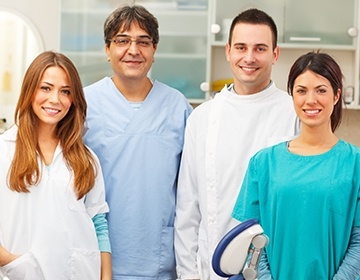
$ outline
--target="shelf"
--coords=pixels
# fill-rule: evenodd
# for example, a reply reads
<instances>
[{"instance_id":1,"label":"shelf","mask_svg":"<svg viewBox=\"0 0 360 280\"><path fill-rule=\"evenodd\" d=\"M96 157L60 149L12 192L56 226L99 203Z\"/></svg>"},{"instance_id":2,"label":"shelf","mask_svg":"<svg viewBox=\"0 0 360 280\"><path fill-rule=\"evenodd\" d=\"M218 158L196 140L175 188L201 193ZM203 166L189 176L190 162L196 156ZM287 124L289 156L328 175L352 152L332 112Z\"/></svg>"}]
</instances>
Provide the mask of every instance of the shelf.
<instances>
[{"instance_id":1,"label":"shelf","mask_svg":"<svg viewBox=\"0 0 360 280\"><path fill-rule=\"evenodd\" d=\"M207 10L205 9L194 10L186 9L179 9L175 6L165 6L160 9L156 8L148 4L142 5L147 8L150 12L156 16L156 17L164 15L178 16L182 17L183 16L190 16L207 17ZM105 15L105 17L111 13L113 9L106 6L102 7L94 7L62 8L60 13L69 14L85 14L89 16L96 15Z\"/></svg>"},{"instance_id":2,"label":"shelf","mask_svg":"<svg viewBox=\"0 0 360 280\"><path fill-rule=\"evenodd\" d=\"M281 49L311 49L318 50L316 49L326 50L330 50L349 51L356 51L356 46L352 45L346 45L326 44L309 44L291 43L280 43L278 44Z\"/></svg>"},{"instance_id":3,"label":"shelf","mask_svg":"<svg viewBox=\"0 0 360 280\"><path fill-rule=\"evenodd\" d=\"M196 106L197 105L201 104L202 103L207 100L207 98L201 99L194 99L188 98L189 103Z\"/></svg>"},{"instance_id":4,"label":"shelf","mask_svg":"<svg viewBox=\"0 0 360 280\"><path fill-rule=\"evenodd\" d=\"M89 57L102 58L106 59L106 56L105 49L101 51L85 51L87 52L81 51L68 51L64 49L63 51L68 55L71 56L75 56L84 58Z\"/></svg>"},{"instance_id":5,"label":"shelf","mask_svg":"<svg viewBox=\"0 0 360 280\"><path fill-rule=\"evenodd\" d=\"M330 50L349 51L356 51L356 48L357 49L355 45L346 45L326 44L310 44L290 43L278 43L278 46L282 49L304 49L304 50L308 49L312 49L317 50L317 49L326 50ZM215 41L210 45L213 47L225 47L227 41Z\"/></svg>"},{"instance_id":6,"label":"shelf","mask_svg":"<svg viewBox=\"0 0 360 280\"><path fill-rule=\"evenodd\" d=\"M206 60L206 54L188 54L170 53L162 53L158 52L155 54L155 58L166 58L186 60L193 60L195 59Z\"/></svg>"},{"instance_id":7,"label":"shelf","mask_svg":"<svg viewBox=\"0 0 360 280\"><path fill-rule=\"evenodd\" d=\"M94 9L92 8L90 9L86 8L82 9L71 8L67 9L63 9L61 10L61 14L79 15L80 14L88 16L96 15L97 16L99 15L103 17L103 18L105 22L106 17L110 14L112 10L107 8Z\"/></svg>"}]
</instances>

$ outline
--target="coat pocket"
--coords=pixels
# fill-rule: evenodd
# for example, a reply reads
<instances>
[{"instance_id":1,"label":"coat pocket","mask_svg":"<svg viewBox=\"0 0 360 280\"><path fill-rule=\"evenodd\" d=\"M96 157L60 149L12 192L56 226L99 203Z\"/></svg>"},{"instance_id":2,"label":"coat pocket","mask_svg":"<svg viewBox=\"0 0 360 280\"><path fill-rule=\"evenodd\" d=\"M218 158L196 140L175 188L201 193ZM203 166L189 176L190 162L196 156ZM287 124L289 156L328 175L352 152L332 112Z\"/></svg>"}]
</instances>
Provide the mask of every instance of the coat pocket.
<instances>
[{"instance_id":1,"label":"coat pocket","mask_svg":"<svg viewBox=\"0 0 360 280\"><path fill-rule=\"evenodd\" d=\"M40 280L44 280L45 278L40 267L38 262L35 257L30 251L6 265L1 268L1 270L9 279L14 280L33 280L35 279Z\"/></svg>"},{"instance_id":2,"label":"coat pocket","mask_svg":"<svg viewBox=\"0 0 360 280\"><path fill-rule=\"evenodd\" d=\"M96 251L81 249L73 249L71 255L70 260L70 279L73 280L85 279L88 280L99 280L100 278L101 261L100 258L100 251Z\"/></svg>"}]
</instances>

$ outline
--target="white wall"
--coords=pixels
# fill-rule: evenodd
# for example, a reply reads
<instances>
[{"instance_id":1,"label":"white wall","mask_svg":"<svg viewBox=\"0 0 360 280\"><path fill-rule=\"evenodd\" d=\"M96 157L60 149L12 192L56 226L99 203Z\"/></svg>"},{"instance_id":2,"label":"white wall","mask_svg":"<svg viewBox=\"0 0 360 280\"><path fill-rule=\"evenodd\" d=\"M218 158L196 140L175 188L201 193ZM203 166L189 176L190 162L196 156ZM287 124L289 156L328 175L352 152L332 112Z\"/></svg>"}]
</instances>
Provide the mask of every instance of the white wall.
<instances>
[{"instance_id":1,"label":"white wall","mask_svg":"<svg viewBox=\"0 0 360 280\"><path fill-rule=\"evenodd\" d=\"M60 17L59 10L60 4L59 0L50 0L46 1L42 0L0 0L0 9L4 9L6 10L15 12L23 15L29 23L31 25L36 29L42 41L45 50L53 50L58 51L60 46L59 39L60 21Z\"/></svg>"},{"instance_id":2,"label":"white wall","mask_svg":"<svg viewBox=\"0 0 360 280\"><path fill-rule=\"evenodd\" d=\"M21 86L24 74L29 65L38 54L45 50L59 50L60 43L59 40L60 21L59 8L60 3L59 0L51 0L47 1L39 0L0 0L1 23L0 46L0 82L2 85L0 89L0 118L6 118L7 122L7 126L12 126L14 119L14 112ZM11 85L5 88L4 73L10 73L12 77L6 81ZM14 20L17 18L23 18L24 23L19 23Z\"/></svg>"}]
</instances>

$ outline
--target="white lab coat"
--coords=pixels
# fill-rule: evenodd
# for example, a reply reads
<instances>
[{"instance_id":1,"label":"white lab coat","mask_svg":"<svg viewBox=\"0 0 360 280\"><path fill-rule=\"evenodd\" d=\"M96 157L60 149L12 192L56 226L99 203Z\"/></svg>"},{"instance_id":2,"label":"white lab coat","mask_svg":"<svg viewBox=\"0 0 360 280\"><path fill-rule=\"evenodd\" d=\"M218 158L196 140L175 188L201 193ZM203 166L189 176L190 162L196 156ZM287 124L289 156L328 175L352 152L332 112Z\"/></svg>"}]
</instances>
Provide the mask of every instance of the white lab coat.
<instances>
[{"instance_id":1,"label":"white lab coat","mask_svg":"<svg viewBox=\"0 0 360 280\"><path fill-rule=\"evenodd\" d=\"M73 174L69 170L65 163L60 145L56 149L53 162L49 171L39 159L42 175L39 185L30 188L30 193L20 193L10 190L6 184L6 178L14 152L17 129L15 126L0 136L0 244L13 254L22 255L18 259L1 268L2 273L8 276L10 280L41 279L52 280L87 279L96 280L100 279L100 254L94 225L91 218L97 214L108 212L108 207L105 201L104 185L101 171L98 167L98 175L93 189L82 200L77 200L73 187Z\"/></svg>"},{"instance_id":2,"label":"white lab coat","mask_svg":"<svg viewBox=\"0 0 360 280\"><path fill-rule=\"evenodd\" d=\"M185 141L179 176L175 225L175 248L178 274L180 279L199 279L203 280L224 279L217 276L211 266L212 255L220 239L232 228L237 224L231 215L250 157L261 148L289 139L297 133L298 125L291 98L286 92L279 90L273 82L268 88L259 93L251 95L238 95L229 91L226 87L210 101L204 103L195 109L188 119L185 135Z\"/></svg>"}]
</instances>

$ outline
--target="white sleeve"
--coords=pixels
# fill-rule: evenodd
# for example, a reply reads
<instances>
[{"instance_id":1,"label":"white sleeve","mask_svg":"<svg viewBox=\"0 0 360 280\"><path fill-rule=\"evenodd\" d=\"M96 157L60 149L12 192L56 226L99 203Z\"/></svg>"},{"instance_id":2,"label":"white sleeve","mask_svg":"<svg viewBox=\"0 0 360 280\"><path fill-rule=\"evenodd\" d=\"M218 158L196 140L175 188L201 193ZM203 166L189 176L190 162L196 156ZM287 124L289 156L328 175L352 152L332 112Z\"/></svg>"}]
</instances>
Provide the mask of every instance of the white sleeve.
<instances>
[{"instance_id":1,"label":"white sleeve","mask_svg":"<svg viewBox=\"0 0 360 280\"><path fill-rule=\"evenodd\" d=\"M185 132L184 148L183 150L179 173L177 193L177 200L175 222L174 226L175 228L175 253L177 265L177 271L179 279L199 279L199 274L197 264L198 241L200 218L201 218L199 209L198 196L197 181L195 176L197 172L196 169L195 146L195 139L188 122Z\"/></svg>"},{"instance_id":2,"label":"white sleeve","mask_svg":"<svg viewBox=\"0 0 360 280\"><path fill-rule=\"evenodd\" d=\"M85 204L87 211L91 218L92 218L97 214L101 214L109 212L109 208L107 203L105 199L105 186L102 171L99 160L93 151L92 153L95 159L97 167L97 176L95 177L95 181L94 186L90 191L90 192L86 194L85 200Z\"/></svg>"}]
</instances>

